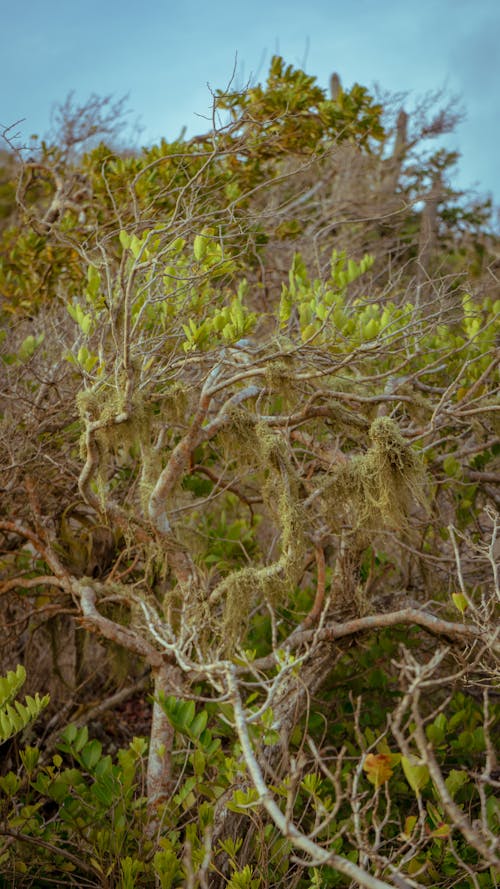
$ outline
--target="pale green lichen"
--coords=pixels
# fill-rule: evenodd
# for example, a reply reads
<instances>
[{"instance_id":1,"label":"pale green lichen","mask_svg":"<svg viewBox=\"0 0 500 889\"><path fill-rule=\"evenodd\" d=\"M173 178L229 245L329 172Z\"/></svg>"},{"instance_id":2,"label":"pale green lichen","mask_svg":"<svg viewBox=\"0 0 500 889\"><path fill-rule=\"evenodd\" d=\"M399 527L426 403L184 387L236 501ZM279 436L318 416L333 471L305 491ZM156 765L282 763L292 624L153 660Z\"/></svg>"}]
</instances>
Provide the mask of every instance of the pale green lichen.
<instances>
[{"instance_id":1,"label":"pale green lichen","mask_svg":"<svg viewBox=\"0 0 500 889\"><path fill-rule=\"evenodd\" d=\"M217 633L223 638L225 647L231 647L244 632L250 611L258 602L267 601L273 604L284 602L294 589L300 577L306 548L304 532L304 518L299 502L299 486L283 440L280 435L242 409L233 412L231 427L223 432L227 440L237 436L239 460L259 469L262 474L261 491L265 505L280 531L279 554L277 559L269 565L249 566L231 573L218 584L216 601L222 603L224 614Z\"/></svg>"},{"instance_id":2,"label":"pale green lichen","mask_svg":"<svg viewBox=\"0 0 500 889\"><path fill-rule=\"evenodd\" d=\"M288 356L284 356L278 360L267 362L265 373L266 388L271 395L279 395L284 407L291 408L297 401L299 396L295 381L295 371L293 359Z\"/></svg>"},{"instance_id":3,"label":"pale green lichen","mask_svg":"<svg viewBox=\"0 0 500 889\"><path fill-rule=\"evenodd\" d=\"M172 423L184 423L189 413L189 390L184 384L177 380L169 384L165 391L161 393L159 400L160 404L160 410L162 418Z\"/></svg>"},{"instance_id":4,"label":"pale green lichen","mask_svg":"<svg viewBox=\"0 0 500 889\"><path fill-rule=\"evenodd\" d=\"M369 435L372 444L365 454L354 457L346 463L338 464L329 474L322 490L322 501L323 511L331 526L335 527L343 522L342 512L348 512L350 521L355 528L376 527L382 522L387 528L403 528L407 525L409 509L414 502L426 506L425 483L426 479L424 466L419 456L404 439L396 422L389 417L379 417L371 424Z\"/></svg>"},{"instance_id":5,"label":"pale green lichen","mask_svg":"<svg viewBox=\"0 0 500 889\"><path fill-rule=\"evenodd\" d=\"M161 469L161 459L152 442L152 417L140 396L136 395L126 405L125 384L121 390L113 387L105 388L103 385L78 393L77 404L81 417L87 422L99 424L93 433L99 456L95 474L98 495L104 512L106 507L106 499L109 492L109 476L113 469L110 462L113 454L136 451L141 457L141 468L139 482L139 496L143 510L147 511L147 501ZM86 456L86 429L81 437L81 455L84 460Z\"/></svg>"}]
</instances>

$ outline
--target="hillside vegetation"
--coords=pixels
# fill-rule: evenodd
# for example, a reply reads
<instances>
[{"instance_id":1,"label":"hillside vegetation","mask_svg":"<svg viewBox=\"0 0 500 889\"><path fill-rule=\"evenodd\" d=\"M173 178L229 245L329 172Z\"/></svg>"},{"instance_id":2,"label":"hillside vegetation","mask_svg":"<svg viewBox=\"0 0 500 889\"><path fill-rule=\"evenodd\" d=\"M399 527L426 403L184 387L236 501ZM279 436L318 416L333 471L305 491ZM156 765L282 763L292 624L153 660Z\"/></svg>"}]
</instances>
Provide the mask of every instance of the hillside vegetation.
<instances>
[{"instance_id":1,"label":"hillside vegetation","mask_svg":"<svg viewBox=\"0 0 500 889\"><path fill-rule=\"evenodd\" d=\"M334 76L329 95L312 78L275 57L265 84L215 95L212 127L199 136L133 151L119 141L122 104L94 97L81 109L66 101L55 138L24 154L6 131L0 165L0 280L1 350L0 661L0 884L7 886L226 889L326 889L330 887L494 889L500 880L498 769L499 577L498 239L491 233L490 206L453 191L454 155L435 146L457 123L457 114L430 96L409 116L397 97L380 99L358 84L345 91Z\"/></svg>"}]
</instances>

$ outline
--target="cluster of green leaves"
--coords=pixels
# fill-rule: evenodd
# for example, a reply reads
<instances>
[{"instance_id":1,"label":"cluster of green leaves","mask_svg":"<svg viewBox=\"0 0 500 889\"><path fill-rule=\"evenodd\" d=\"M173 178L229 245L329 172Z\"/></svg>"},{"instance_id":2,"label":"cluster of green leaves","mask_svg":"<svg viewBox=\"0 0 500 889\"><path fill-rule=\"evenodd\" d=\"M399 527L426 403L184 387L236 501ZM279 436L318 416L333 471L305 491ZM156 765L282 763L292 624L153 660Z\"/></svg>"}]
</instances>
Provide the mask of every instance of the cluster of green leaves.
<instances>
[{"instance_id":1,"label":"cluster of green leaves","mask_svg":"<svg viewBox=\"0 0 500 889\"><path fill-rule=\"evenodd\" d=\"M183 776L162 812L162 836L157 844L148 833L144 790L147 744L144 738L134 738L128 748L119 750L114 758L104 752L101 742L89 738L88 728L69 725L64 731L55 753L47 762L38 747L28 746L20 750L20 767L0 777L0 874L16 881L16 886L30 886L35 877L40 885L48 886L64 874L69 885L110 886L129 889L158 885L165 889L183 885L190 868L196 872L204 860L207 840L211 832L217 800L239 776L244 777L238 749L234 744L232 754L222 748L220 739L232 734L224 718L231 710L210 705L197 711L194 703L168 696L161 698L161 703L177 734L174 764L182 767ZM246 887L246 869L240 877L235 858L231 866L235 887ZM214 731L206 726L209 720L216 725Z\"/></svg>"},{"instance_id":2,"label":"cluster of green leaves","mask_svg":"<svg viewBox=\"0 0 500 889\"><path fill-rule=\"evenodd\" d=\"M359 263L334 249L330 265L330 277L325 281L317 279L311 281L305 264L300 254L295 254L289 274L289 285L283 284L279 312L280 328L287 329L296 311L302 341L324 346L336 352L347 353L364 344L383 342L389 348L407 331L406 341L411 358L409 369L416 370L435 365L437 356L446 356L446 375L461 372L462 385L457 392L458 400L466 394L467 388L487 369L496 336L496 321L500 312L500 300L494 300L489 296L478 302L467 294L462 299L463 314L460 321L438 324L420 336L420 328L415 330L414 323L416 308L410 301L402 303L390 300L378 302L367 297L350 299L348 288L372 267L375 257L366 254ZM390 368L392 359L377 356L378 366Z\"/></svg>"},{"instance_id":3,"label":"cluster of green leaves","mask_svg":"<svg viewBox=\"0 0 500 889\"><path fill-rule=\"evenodd\" d=\"M436 391L448 392L452 408L466 403L471 386L483 405L493 408L494 380L482 376L491 363L500 303L491 296L458 300L451 320L432 324L394 287L379 298L369 276L382 257L361 250L351 257L331 239L315 268L329 266L323 277L310 275L311 262L297 249L280 295L260 279L272 235L285 252L308 220L285 219L277 226L251 204L263 182L271 189L292 159L325 158L330 145L344 141L365 160L384 136L380 106L358 85L329 101L312 78L274 58L267 84L217 98L217 111L229 113L228 127L188 143L163 143L122 158L102 144L77 162L93 196L81 215L69 204L51 230L32 229L20 219L0 236L0 284L3 312L12 320L31 318L32 331L2 357L8 370L25 372L30 405L45 374L35 364L64 365L72 401L87 395L104 429L122 404L125 367L137 418L133 431L122 424L114 440L98 439L99 456L112 454L116 462L100 476L133 514L137 485L150 482L140 457L153 462L151 440L164 442L157 463L162 466L185 431L200 380L206 379L212 361L246 370L253 354L234 347L254 334L265 380L257 409L281 414L283 406L312 404L318 395L340 411L337 394L366 412L359 426L339 423L346 455L369 447L365 434L380 394L393 372L403 395L394 415L408 422L411 436L437 404L410 382L429 372ZM171 765L177 786L160 814L161 835L157 843L149 837L143 784L147 742L139 737L112 758L85 728L68 727L49 762L36 747L22 749L19 768L0 777L0 804L6 844L0 846L0 871L21 886L52 881L63 872L73 885L181 887L203 867L219 800L248 827L251 864L240 865L241 838L224 838L210 865L225 855L229 889L258 889L288 881L291 843L263 818L261 803L248 781L229 703L217 701L201 706L169 695L159 700L176 733ZM486 870L470 881L451 852L449 841L456 841L463 861L475 872L478 854L458 837L414 745L403 753L387 731L387 717L401 699L395 675L387 665L397 655L396 644L420 646L422 637L391 630L346 656L334 669L324 693L292 736L292 751L301 762L306 732L325 753L324 763L344 757L339 779L344 797L335 815L337 786L314 760L305 760L303 775L290 804L290 779L277 777L272 790L306 831L327 817L318 839L353 862L358 860L350 792L356 774L374 809L368 824L392 811L384 843L393 850L418 840L418 852L401 865L422 884L492 889L496 876ZM209 467L208 478L186 470L181 491L191 514L182 530L198 536L194 555L208 573L225 577L247 565L264 564L256 532L263 514L248 518L249 499L222 492L226 477L214 483L223 447L216 441L189 455ZM473 698L457 693L425 727L452 799L473 818L483 804L473 779L485 758L483 714ZM492 467L499 445L490 444L467 460L455 455L456 423L448 411L435 444L427 445L424 456L442 491L450 494L461 526L474 523L479 486L467 480L467 471ZM281 610L276 628L265 609L254 609L239 666L268 652L274 635L283 634L310 609L316 591L304 582ZM80 425L73 415L49 437L71 461L64 501L57 505L60 550L73 548L66 518L73 508L79 464L76 443ZM21 677L19 670L0 682L0 728L7 739L23 730L47 703L45 698L12 703ZM279 744L273 712L254 691L244 703L253 720L249 733L257 751ZM150 553L144 550L134 562L124 557L119 572L139 588L145 581L156 596ZM317 353L328 368L342 367L342 374L304 376L290 396L288 367L313 360ZM348 885L346 878L328 868L292 875L299 889ZM47 574L47 566L21 550L3 566L31 577ZM68 336L60 353L45 331L50 311ZM50 179L36 185L29 207L45 209L52 196ZM415 245L421 219L417 212L407 214L402 238ZM55 164L70 177L75 169L49 146L40 163ZM468 597L455 592L443 603L455 616L467 612ZM437 557L441 552L433 527L423 531L423 551ZM484 802L492 831L498 823L498 803L489 787ZM451 160L443 156L413 178L419 186ZM249 470L254 493L267 481L268 466ZM332 438L332 427L306 426L320 445ZM173 426L164 405L184 391ZM239 445L226 461L223 474L239 468ZM449 211L448 226L478 223ZM372 568L365 552L359 578L365 583ZM381 572L390 557L377 551L373 566ZM452 258L457 274L472 254ZM289 448L298 464L307 458L293 443ZM355 697L361 697L359 729L355 725ZM200 686L192 694L209 698L211 689ZM485 420L477 437L486 440L489 427ZM120 351L125 333L131 333L124 357ZM98 235L98 249L92 249L89 231ZM34 429L35 445L46 442ZM238 379L230 393L240 394Z\"/></svg>"},{"instance_id":4,"label":"cluster of green leaves","mask_svg":"<svg viewBox=\"0 0 500 889\"><path fill-rule=\"evenodd\" d=\"M122 866L126 871L128 861L142 849L144 820L144 805L139 792L147 745L143 739L135 739L128 749L120 751L115 761L103 754L101 742L89 739L87 728L70 725L63 733L58 752L49 761L42 762L40 748L26 747L20 751L21 767L18 772L10 771L0 779L0 803L4 836L14 837L16 842L0 843L0 872L16 881L16 885L31 885L35 875L42 885L51 885L51 880L65 874L70 885L80 885L79 880L86 879L92 885L135 885L118 881ZM148 869L153 873L153 861Z\"/></svg>"},{"instance_id":5,"label":"cluster of green leaves","mask_svg":"<svg viewBox=\"0 0 500 889\"><path fill-rule=\"evenodd\" d=\"M184 884L189 872L196 874L205 860L218 802L242 818L241 837L223 839L215 855L223 855L229 866L228 885L238 889L259 889L287 875L291 845L271 824L262 823L253 838L255 865L238 866L238 855L247 818L249 827L260 807L257 792L248 785L240 748L231 726L233 717L231 705L210 703L196 707L193 701L164 695L159 701L175 730L174 765L180 770L176 788L162 809L162 835L158 847L148 835L143 785L147 741L137 737L113 759L97 740L90 739L86 727L68 726L49 762L35 746L20 750L20 768L0 777L0 806L3 835L10 841L0 846L0 872L28 887L35 874L41 885L50 885L50 879L64 873L70 886L85 878L88 885L138 889L156 884L167 889ZM386 833L385 848L406 849L404 875L418 875L419 885L434 886L441 879L475 889L473 878L465 876L449 844L454 841L462 859L473 873L480 863L476 852L457 838L456 828L447 816L426 765L414 754L403 756L387 732L386 717L401 696L388 658L395 654L403 634L383 631L369 643L361 657L347 654L334 669L321 706L313 706L305 723L295 729L290 753L303 749L305 731L328 752L324 764L343 758L336 786L314 760L304 763L300 784L294 790L293 809L304 831L325 819L319 839L354 863L358 860L350 794L354 776L362 762L364 775L360 787L374 823L389 814L393 828ZM438 714L427 721L426 734L442 770L449 795L471 820L484 804L492 831L500 827L500 802L489 787L482 798L473 779L484 759L486 744L481 706L458 691ZM280 744L271 709L266 709L249 727L256 748ZM328 867L319 871L305 868L297 887L320 886L325 889L350 885L346 878ZM368 678L371 692L363 695L358 728L354 720L353 695L365 691ZM291 780L287 775L273 788L278 798L289 799ZM494 889L494 872L481 869L478 879L482 889ZM261 710L261 702L253 692L245 702L249 716ZM415 843L415 854L408 857L406 841ZM264 844L267 858L259 863L258 849ZM336 806L339 787L342 794L341 806Z\"/></svg>"},{"instance_id":6,"label":"cluster of green leaves","mask_svg":"<svg viewBox=\"0 0 500 889\"><path fill-rule=\"evenodd\" d=\"M422 643L415 633L408 639L407 633L397 630L390 633L382 631L370 643L362 654L345 655L333 671L323 697L323 707L312 709L307 726L313 736L321 734L323 749L328 750L333 765L342 747L344 754L342 778L349 781L359 763L361 742L364 779L359 788L371 800L368 820L374 827L389 811L394 821L394 828L386 832L386 842L395 846L405 839L415 843L415 853L401 871L410 877L418 875L418 885L435 886L442 880L472 888L478 878L480 887L495 887L496 876L493 869L479 869L479 855L461 839L442 806L441 794L432 781L428 767L420 758L416 749L408 756L402 755L387 729L387 715L393 713L400 698L397 677L390 664L402 642L416 648ZM486 751L484 715L480 702L457 691L443 707L439 715L427 717L426 734L444 778L449 795L471 820L480 815L482 804L486 804L489 829L494 833L500 828L500 798L490 786L483 801L474 777L482 767ZM352 812L348 801L341 808L333 824L327 824L333 835L343 827L344 839L336 839L337 851L357 855L347 837L352 837ZM322 773L316 773L307 780L308 790L313 787L317 802L332 808L336 799L335 788ZM345 879L327 869L318 874L318 885L325 887L346 885ZM451 841L476 877L467 877L450 846ZM360 700L359 729L355 729L354 702ZM298 800L298 811L307 812L307 798L303 796ZM297 728L295 740L299 742L302 736ZM370 784L374 794L372 800L367 790ZM492 713L492 727L499 714ZM351 696L344 691L351 686Z\"/></svg>"},{"instance_id":7,"label":"cluster of green leaves","mask_svg":"<svg viewBox=\"0 0 500 889\"><path fill-rule=\"evenodd\" d=\"M48 238L24 227L11 226L2 233L0 252L0 285L3 296L2 310L13 316L30 314L40 306L55 298L57 293L64 289L67 294L77 293L82 277L82 268L79 256L74 249L55 244Z\"/></svg>"},{"instance_id":8,"label":"cluster of green leaves","mask_svg":"<svg viewBox=\"0 0 500 889\"><path fill-rule=\"evenodd\" d=\"M58 177L68 179L70 200L82 178L91 197L81 208L69 200L58 222L50 229L26 227L24 217L13 218L0 237L0 284L4 309L16 316L30 315L40 307L63 297L68 301L82 292L87 269L78 252L91 230L114 232L119 217L124 239L138 247L145 227L167 227L174 218L177 234L189 241L198 262L208 245L214 262L216 250L230 241L235 252L253 266L269 238L292 240L302 231L304 219L282 218L277 227L274 219L249 208L262 183L270 183L283 173L283 161L304 156L320 157L333 146L346 141L361 156L369 156L375 147L379 155L392 137L382 126L383 108L359 83L330 100L312 77L276 56L272 59L267 81L240 92L219 92L215 102L220 113L228 113L232 123L215 134L204 134L189 141L160 142L137 153L119 154L102 143L79 158L70 158L57 146L41 143L39 167L24 197L30 212L39 204L46 209L55 189L50 170L57 167ZM454 235L464 227L477 233L487 216L453 204L450 191L441 211L442 228L446 231L446 255L455 257L450 267L455 275L473 260L480 269L488 259L480 237L476 235L475 246L454 244ZM396 184L395 188L407 191L410 199L422 186L422 180L454 162L455 157L437 152L423 165L411 164L406 180ZM421 216L409 208L400 221L398 239L414 250ZM9 162L8 193L14 195L16 166ZM218 257L218 275L225 275L226 257ZM180 281L178 263L169 284ZM182 199L196 188L195 202ZM116 261L120 258L120 244L116 242ZM13 198L9 216L13 216Z\"/></svg>"},{"instance_id":9,"label":"cluster of green leaves","mask_svg":"<svg viewBox=\"0 0 500 889\"><path fill-rule=\"evenodd\" d=\"M20 688L24 685L26 678L26 671L22 665L18 665L15 671L9 671L5 677L0 677L0 743L4 743L11 737L27 728L40 714L49 702L49 696L45 695L41 698L38 693L33 697L28 694L24 704L16 699Z\"/></svg>"},{"instance_id":10,"label":"cluster of green leaves","mask_svg":"<svg viewBox=\"0 0 500 889\"><path fill-rule=\"evenodd\" d=\"M335 100L327 99L325 93L315 82L315 78L286 64L281 57L275 56L271 61L269 74L265 86L257 85L243 92L218 92L216 107L220 110L228 110L233 124L244 129L249 142L250 150L261 159L280 156L284 153L310 153L318 148L327 139L352 140L363 146L369 145L371 140L380 140L385 136L381 120L383 107L376 103L365 88L356 83L349 91L341 91Z\"/></svg>"}]
</instances>

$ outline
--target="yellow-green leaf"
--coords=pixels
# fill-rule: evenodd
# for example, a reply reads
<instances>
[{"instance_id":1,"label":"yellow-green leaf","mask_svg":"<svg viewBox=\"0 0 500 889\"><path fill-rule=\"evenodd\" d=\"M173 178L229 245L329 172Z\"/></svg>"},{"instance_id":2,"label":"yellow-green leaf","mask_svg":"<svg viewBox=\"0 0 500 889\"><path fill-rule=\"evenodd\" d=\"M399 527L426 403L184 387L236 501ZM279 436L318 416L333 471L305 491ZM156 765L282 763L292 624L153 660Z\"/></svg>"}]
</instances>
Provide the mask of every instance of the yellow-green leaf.
<instances>
[{"instance_id":1,"label":"yellow-green leaf","mask_svg":"<svg viewBox=\"0 0 500 889\"><path fill-rule=\"evenodd\" d=\"M468 602L465 596L461 593L452 593L452 599L455 606L462 614L465 612L468 607Z\"/></svg>"},{"instance_id":2,"label":"yellow-green leaf","mask_svg":"<svg viewBox=\"0 0 500 889\"><path fill-rule=\"evenodd\" d=\"M426 785L430 778L429 769L425 763L421 763L414 757L409 758L402 756L401 761L404 773L409 785L415 793L419 793Z\"/></svg>"},{"instance_id":3,"label":"yellow-green leaf","mask_svg":"<svg viewBox=\"0 0 500 889\"><path fill-rule=\"evenodd\" d=\"M410 837L414 829L417 822L417 816L412 815L406 817L405 821L404 832L405 837Z\"/></svg>"},{"instance_id":4,"label":"yellow-green leaf","mask_svg":"<svg viewBox=\"0 0 500 889\"><path fill-rule=\"evenodd\" d=\"M446 475L450 477L458 477L461 475L462 471L461 465L452 455L448 455L443 462L443 468Z\"/></svg>"},{"instance_id":5,"label":"yellow-green leaf","mask_svg":"<svg viewBox=\"0 0 500 889\"><path fill-rule=\"evenodd\" d=\"M201 235L197 235L194 240L193 249L194 256L197 262L201 262L204 258L206 254L207 250L208 243L206 238Z\"/></svg>"},{"instance_id":6,"label":"yellow-green leaf","mask_svg":"<svg viewBox=\"0 0 500 889\"><path fill-rule=\"evenodd\" d=\"M129 249L131 241L131 238L126 231L122 230L119 235L119 239L122 246L124 250Z\"/></svg>"}]
</instances>

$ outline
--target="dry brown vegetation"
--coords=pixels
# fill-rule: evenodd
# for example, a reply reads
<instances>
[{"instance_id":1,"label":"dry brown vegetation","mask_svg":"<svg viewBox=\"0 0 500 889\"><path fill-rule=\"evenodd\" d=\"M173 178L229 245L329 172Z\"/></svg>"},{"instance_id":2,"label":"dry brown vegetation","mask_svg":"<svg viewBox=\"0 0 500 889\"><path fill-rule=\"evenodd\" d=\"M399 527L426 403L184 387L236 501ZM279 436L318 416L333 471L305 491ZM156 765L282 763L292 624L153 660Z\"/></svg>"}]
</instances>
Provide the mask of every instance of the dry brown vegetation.
<instances>
[{"instance_id":1,"label":"dry brown vegetation","mask_svg":"<svg viewBox=\"0 0 500 889\"><path fill-rule=\"evenodd\" d=\"M68 142L42 147L35 160L16 159L18 208L0 240L3 337L0 487L2 674L24 664L28 691L50 692L51 704L25 738L6 741L0 789L0 869L9 885L49 885L64 872L72 885L223 887L485 887L497 886L498 770L493 738L498 676L498 353L498 245L487 229L487 207L458 201L447 180L454 157L421 149L455 122L449 110L410 119L398 108L384 127L383 108L359 85L329 100L308 76L274 59L267 86L217 97L213 130L189 142L157 145L138 154L113 151L103 144L78 154ZM106 108L96 103L94 137ZM60 134L75 132L66 117Z\"/></svg>"}]
</instances>

